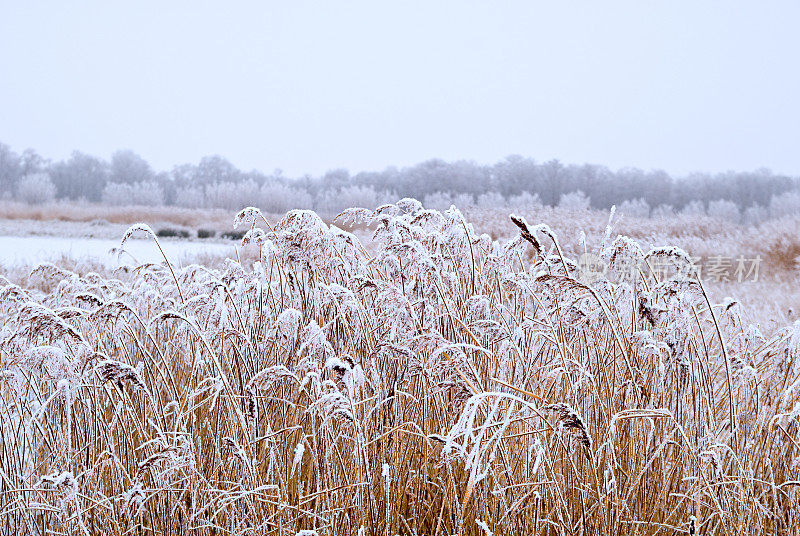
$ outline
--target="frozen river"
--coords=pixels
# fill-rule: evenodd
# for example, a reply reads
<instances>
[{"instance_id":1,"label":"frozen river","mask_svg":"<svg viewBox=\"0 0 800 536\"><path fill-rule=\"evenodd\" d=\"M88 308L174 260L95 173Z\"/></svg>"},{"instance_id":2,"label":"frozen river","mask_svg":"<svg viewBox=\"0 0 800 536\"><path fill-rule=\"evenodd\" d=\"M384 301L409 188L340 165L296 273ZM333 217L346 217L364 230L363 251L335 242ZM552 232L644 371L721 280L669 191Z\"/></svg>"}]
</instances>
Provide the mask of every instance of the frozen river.
<instances>
[{"instance_id":1,"label":"frozen river","mask_svg":"<svg viewBox=\"0 0 800 536\"><path fill-rule=\"evenodd\" d=\"M119 247L119 240L91 238L56 237L50 236L0 236L0 265L9 267L35 264L46 261L56 261L65 256L79 260L95 260L110 266L151 262L160 263L163 259L153 239L130 239L126 244L126 250L130 255L124 253L118 261L116 254L111 254L110 249ZM182 240L159 239L170 261L179 265L194 256L203 254L222 255L235 255L235 242L197 242Z\"/></svg>"}]
</instances>

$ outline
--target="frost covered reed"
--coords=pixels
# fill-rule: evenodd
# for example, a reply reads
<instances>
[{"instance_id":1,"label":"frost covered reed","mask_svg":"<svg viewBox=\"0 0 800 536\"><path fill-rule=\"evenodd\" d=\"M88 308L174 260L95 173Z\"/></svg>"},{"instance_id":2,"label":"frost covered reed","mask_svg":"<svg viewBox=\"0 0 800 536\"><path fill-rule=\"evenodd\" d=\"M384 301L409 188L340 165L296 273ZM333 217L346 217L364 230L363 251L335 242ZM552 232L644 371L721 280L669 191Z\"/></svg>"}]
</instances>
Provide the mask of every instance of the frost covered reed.
<instances>
[{"instance_id":1,"label":"frost covered reed","mask_svg":"<svg viewBox=\"0 0 800 536\"><path fill-rule=\"evenodd\" d=\"M800 508L800 323L766 334L744 321L740 303L715 303L691 273L646 270L654 257L685 263L688 253L676 248L643 248L634 238L613 236L611 221L601 244L588 251L612 266L636 263L642 266L627 280L581 279L576 258L547 224L530 225L521 216L503 220L511 240L499 241L477 231L458 209L429 210L413 199L375 208L349 209L331 224L309 211L292 211L273 223L252 206L236 216L249 253L216 266L151 264L99 274L47 264L34 268L30 278L0 286L0 534L395 535L588 534L786 534L796 530ZM349 224L369 229L371 240L358 240Z\"/></svg>"}]
</instances>

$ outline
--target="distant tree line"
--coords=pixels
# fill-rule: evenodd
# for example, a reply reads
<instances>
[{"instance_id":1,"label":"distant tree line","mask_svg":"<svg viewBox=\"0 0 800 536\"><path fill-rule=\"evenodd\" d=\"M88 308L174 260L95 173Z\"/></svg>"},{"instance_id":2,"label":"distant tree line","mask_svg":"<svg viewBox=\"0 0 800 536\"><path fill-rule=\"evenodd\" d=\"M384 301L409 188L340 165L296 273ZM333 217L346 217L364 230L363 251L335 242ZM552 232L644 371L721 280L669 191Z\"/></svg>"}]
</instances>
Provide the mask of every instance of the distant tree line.
<instances>
[{"instance_id":1,"label":"distant tree line","mask_svg":"<svg viewBox=\"0 0 800 536\"><path fill-rule=\"evenodd\" d=\"M710 215L753 222L800 210L800 178L774 174L767 169L674 177L661 170L648 171L632 168L614 170L598 165L566 165L556 160L542 162L515 155L488 166L469 161L448 162L435 159L405 168L388 167L384 170L351 175L346 169L334 169L320 176L285 177L279 169L269 175L258 171L243 172L221 156L204 157L198 164L179 164L168 172L156 172L144 158L129 150L116 151L108 161L76 151L65 161L49 161L30 148L18 154L0 142L0 198L39 203L61 200L78 200L115 205L170 205L193 208L222 208L232 210L255 204L268 211L282 212L292 208L310 208L322 212L335 212L350 206L372 206L403 196L415 197L431 207L474 205L482 206L543 204L607 209L614 205L633 216L662 216L678 212Z\"/></svg>"}]
</instances>

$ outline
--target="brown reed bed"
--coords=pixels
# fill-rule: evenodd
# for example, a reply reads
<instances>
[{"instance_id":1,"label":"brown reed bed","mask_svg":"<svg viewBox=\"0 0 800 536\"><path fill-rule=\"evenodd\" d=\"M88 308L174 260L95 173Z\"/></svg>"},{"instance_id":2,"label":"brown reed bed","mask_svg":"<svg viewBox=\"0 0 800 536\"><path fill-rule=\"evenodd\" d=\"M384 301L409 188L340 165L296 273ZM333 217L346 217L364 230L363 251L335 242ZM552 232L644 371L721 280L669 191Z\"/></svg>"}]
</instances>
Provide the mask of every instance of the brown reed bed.
<instances>
[{"instance_id":1,"label":"brown reed bed","mask_svg":"<svg viewBox=\"0 0 800 536\"><path fill-rule=\"evenodd\" d=\"M623 283L584 279L550 227L506 222L519 237L501 244L477 232L458 210L429 211L410 199L371 210L354 208L329 225L312 212L293 211L271 226L253 209L237 217L257 251L247 262L227 261L221 267L148 265L101 274L46 265L35 269L22 286L0 279L0 338L2 441L0 472L0 534L27 534L478 535L499 534L786 534L795 529L800 503L800 443L797 420L800 404L800 330L788 326L766 336L748 322L739 304L712 302L700 281L652 274L643 268L658 254L681 258L678 249L643 250L610 235L593 251L604 260L642 264L636 279ZM347 220L365 223L375 232L369 248L338 226Z\"/></svg>"}]
</instances>

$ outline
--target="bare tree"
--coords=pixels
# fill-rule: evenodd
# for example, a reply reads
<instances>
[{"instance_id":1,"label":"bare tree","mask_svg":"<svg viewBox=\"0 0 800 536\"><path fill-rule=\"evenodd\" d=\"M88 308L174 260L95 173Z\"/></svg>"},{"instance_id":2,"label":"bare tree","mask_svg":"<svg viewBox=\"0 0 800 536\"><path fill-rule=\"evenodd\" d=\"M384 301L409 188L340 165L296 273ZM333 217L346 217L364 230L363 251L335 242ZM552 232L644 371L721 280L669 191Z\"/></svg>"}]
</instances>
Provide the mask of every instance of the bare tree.
<instances>
[{"instance_id":1,"label":"bare tree","mask_svg":"<svg viewBox=\"0 0 800 536\"><path fill-rule=\"evenodd\" d=\"M7 145L0 143L0 198L11 196L17 182L22 174L22 169L19 156L11 150L11 148Z\"/></svg>"},{"instance_id":2,"label":"bare tree","mask_svg":"<svg viewBox=\"0 0 800 536\"><path fill-rule=\"evenodd\" d=\"M50 166L49 173L56 187L57 198L86 199L90 201L100 201L103 189L108 179L109 173L108 164L98 158L75 151L67 161L59 162Z\"/></svg>"},{"instance_id":3,"label":"bare tree","mask_svg":"<svg viewBox=\"0 0 800 536\"><path fill-rule=\"evenodd\" d=\"M155 175L149 163L140 156L129 150L121 150L115 152L111 158L109 182L129 184L152 181Z\"/></svg>"}]
</instances>

